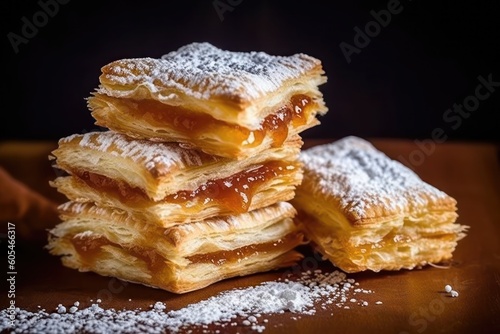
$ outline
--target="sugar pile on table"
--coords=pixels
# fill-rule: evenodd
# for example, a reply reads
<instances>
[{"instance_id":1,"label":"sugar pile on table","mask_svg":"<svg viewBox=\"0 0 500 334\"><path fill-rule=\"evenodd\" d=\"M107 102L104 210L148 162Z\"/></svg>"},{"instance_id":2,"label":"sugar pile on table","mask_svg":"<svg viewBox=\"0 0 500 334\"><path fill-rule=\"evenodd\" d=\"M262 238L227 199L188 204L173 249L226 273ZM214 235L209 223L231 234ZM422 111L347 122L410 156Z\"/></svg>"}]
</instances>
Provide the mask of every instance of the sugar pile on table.
<instances>
[{"instance_id":1,"label":"sugar pile on table","mask_svg":"<svg viewBox=\"0 0 500 334\"><path fill-rule=\"evenodd\" d=\"M322 273L320 269L303 273L298 279L287 279L265 282L259 285L242 289L233 289L177 310L168 310L168 306L159 300L148 310L126 310L104 309L98 304L93 304L89 307L76 310L78 302L71 306L72 310L64 313L64 305L58 305L56 313L43 310L32 312L16 308L15 328L10 328L8 309L0 310L0 331L11 329L13 333L31 333L35 332L70 333L162 333L166 330L173 332L192 326L203 328L213 325L221 329L231 326L240 326L262 333L268 323L267 315L290 312L292 320L297 320L298 315L313 315L319 307L324 310L335 307L347 309L353 306L367 306L368 302L362 298L353 298L358 294L370 294L374 291L359 288L359 283L347 278L343 272Z\"/></svg>"}]
</instances>

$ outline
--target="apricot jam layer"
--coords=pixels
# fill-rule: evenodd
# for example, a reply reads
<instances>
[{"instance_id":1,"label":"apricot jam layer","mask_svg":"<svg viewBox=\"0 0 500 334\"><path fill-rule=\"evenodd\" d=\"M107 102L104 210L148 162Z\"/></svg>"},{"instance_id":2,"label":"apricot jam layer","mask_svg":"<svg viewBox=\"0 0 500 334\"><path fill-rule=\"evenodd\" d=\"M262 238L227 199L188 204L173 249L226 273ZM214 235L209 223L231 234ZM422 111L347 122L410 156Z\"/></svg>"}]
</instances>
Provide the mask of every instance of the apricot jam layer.
<instances>
[{"instance_id":1,"label":"apricot jam layer","mask_svg":"<svg viewBox=\"0 0 500 334\"><path fill-rule=\"evenodd\" d=\"M258 191L262 190L262 186L268 183L272 179L285 177L295 173L298 167L296 163L275 161L271 161L257 167L236 174L227 178L209 181L194 191L180 191L173 195L167 196L164 200L167 202L179 204L186 208L194 201L201 205L205 205L215 203L219 207L230 212L239 213L247 212L254 196Z\"/></svg>"},{"instance_id":2,"label":"apricot jam layer","mask_svg":"<svg viewBox=\"0 0 500 334\"><path fill-rule=\"evenodd\" d=\"M108 101L124 112L126 111L137 117L146 121L154 126L161 128L174 129L178 133L194 140L207 133L212 133L223 142L229 142L246 147L258 147L267 135L273 139L273 147L280 147L288 136L289 128L295 128L307 124L310 115L317 104L309 97L302 94L292 96L290 101L263 120L259 129L253 130L218 120L208 115L191 111L178 106L170 106L154 100L143 100L119 99L106 96L96 96L97 99L103 99Z\"/></svg>"},{"instance_id":3,"label":"apricot jam layer","mask_svg":"<svg viewBox=\"0 0 500 334\"><path fill-rule=\"evenodd\" d=\"M219 251L203 254L192 255L186 258L193 264L206 263L212 263L217 265L238 262L254 255L263 254L273 252L283 253L301 244L304 236L300 233L291 233L275 241L245 246L232 250ZM131 255L145 262L152 273L159 272L166 264L165 258L152 249L148 249L138 246L128 247L112 242L103 236L94 237L90 236L75 236L70 239L73 246L80 257L81 261L91 267L98 259L101 252L101 247L108 245L125 250Z\"/></svg>"},{"instance_id":4,"label":"apricot jam layer","mask_svg":"<svg viewBox=\"0 0 500 334\"><path fill-rule=\"evenodd\" d=\"M195 190L191 191L184 190L168 196L159 202L177 204L187 211L200 211L204 205L216 205L223 211L238 213L247 212L252 202L254 195L273 179L282 178L288 182L292 182L294 174L299 167L296 162L270 161L226 178L208 181ZM94 189L110 194L126 205L135 206L145 206L151 203L141 189L134 188L126 184L95 173L75 171L76 175Z\"/></svg>"}]
</instances>

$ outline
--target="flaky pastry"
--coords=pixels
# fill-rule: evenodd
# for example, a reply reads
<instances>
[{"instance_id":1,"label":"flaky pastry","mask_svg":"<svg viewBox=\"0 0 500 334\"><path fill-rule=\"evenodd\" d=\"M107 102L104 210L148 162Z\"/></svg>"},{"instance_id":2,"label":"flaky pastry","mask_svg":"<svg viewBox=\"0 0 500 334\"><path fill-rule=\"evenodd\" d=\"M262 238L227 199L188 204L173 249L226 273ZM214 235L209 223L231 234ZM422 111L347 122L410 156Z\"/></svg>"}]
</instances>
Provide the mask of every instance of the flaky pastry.
<instances>
[{"instance_id":1,"label":"flaky pastry","mask_svg":"<svg viewBox=\"0 0 500 334\"><path fill-rule=\"evenodd\" d=\"M319 59L303 54L297 54L289 56L275 56L260 52L233 52L219 49L208 43L192 43L165 55L161 59L147 58L138 58L117 60L103 67L99 87L88 99L88 105L98 125L136 138L160 141L180 142L191 145L207 153L232 158L242 159L258 153L272 146L279 146L288 138L318 124L317 114L322 115L328 112L318 86L327 81Z\"/></svg>"},{"instance_id":2,"label":"flaky pastry","mask_svg":"<svg viewBox=\"0 0 500 334\"><path fill-rule=\"evenodd\" d=\"M464 237L468 226L457 224L456 200L422 180L410 169L376 149L371 143L358 137L350 136L335 142L318 146L302 151L300 159L303 163L304 173L303 183L296 189L296 196L292 202L299 212L299 220L303 225L307 236L324 256L328 258L334 265L347 272L411 269L451 259L458 241Z\"/></svg>"},{"instance_id":3,"label":"flaky pastry","mask_svg":"<svg viewBox=\"0 0 500 334\"><path fill-rule=\"evenodd\" d=\"M67 202L59 207L63 221L50 231L50 239L47 247L52 255L61 256L62 263L66 266L81 271L91 271L104 276L110 276L177 293L183 293L205 287L223 279L276 269L294 264L302 258L301 254L292 249L303 243L303 235L293 221L296 211L290 203L282 202L244 214L179 225L165 229L139 221L125 212L117 209L99 207L88 203Z\"/></svg>"},{"instance_id":4,"label":"flaky pastry","mask_svg":"<svg viewBox=\"0 0 500 334\"><path fill-rule=\"evenodd\" d=\"M227 178L211 180L203 184L195 190L191 191L184 190L168 196L158 201L152 201L142 192L129 188L110 186L99 186L87 179L83 179L77 176L61 176L52 181L51 185L71 200L79 202L94 202L102 206L116 207L125 211L139 219L163 227L169 227L177 224L203 220L212 217L243 213L267 206L277 202L291 200L294 196L296 187L302 180L302 169L296 161L269 161L251 167Z\"/></svg>"},{"instance_id":5,"label":"flaky pastry","mask_svg":"<svg viewBox=\"0 0 500 334\"><path fill-rule=\"evenodd\" d=\"M146 197L154 201L161 201L172 194L171 203L179 200L174 197L184 191L188 198L192 192L211 196L210 191L214 192L214 196L225 193L225 189L231 187L209 187L207 194L202 187L214 181L221 182L244 172L252 174L251 170L261 167L269 171L264 173L267 184L271 185L273 179L287 184L284 189L295 186L302 176L288 168L300 167L296 163L302 142L299 136L289 139L282 147L273 148L244 160L236 160L209 155L192 149L187 149L176 143L158 143L145 140L134 140L124 135L109 131L73 135L60 139L58 146L52 153L58 167L79 178L98 190L108 190L131 202L136 201L141 202L142 198ZM253 182L244 182L236 191L243 201L251 194L249 190L242 187ZM67 194L76 199L80 195L66 190ZM251 203L248 197L247 205ZM110 201L109 197L103 200ZM59 183L53 183L56 187ZM256 171L254 176L258 176Z\"/></svg>"}]
</instances>

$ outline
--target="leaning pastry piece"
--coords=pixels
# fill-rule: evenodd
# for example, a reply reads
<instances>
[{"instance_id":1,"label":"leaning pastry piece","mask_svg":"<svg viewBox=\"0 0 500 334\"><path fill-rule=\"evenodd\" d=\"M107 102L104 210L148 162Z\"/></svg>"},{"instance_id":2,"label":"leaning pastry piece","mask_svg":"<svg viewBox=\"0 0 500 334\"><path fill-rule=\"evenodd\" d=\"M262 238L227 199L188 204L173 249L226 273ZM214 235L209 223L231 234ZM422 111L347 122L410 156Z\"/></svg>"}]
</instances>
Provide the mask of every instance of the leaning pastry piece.
<instances>
[{"instance_id":1,"label":"leaning pastry piece","mask_svg":"<svg viewBox=\"0 0 500 334\"><path fill-rule=\"evenodd\" d=\"M281 202L268 207L239 215L179 225L166 229L156 227L137 221L123 211L97 207L89 203L68 202L60 206L63 222L50 231L50 238L48 248L51 254L61 257L63 265L81 271L91 271L104 276L111 276L127 281L139 283L177 293L183 293L205 287L223 279L272 270L296 264L303 257L293 248L303 243L303 235L293 221L296 211L289 203Z\"/></svg>"},{"instance_id":2,"label":"leaning pastry piece","mask_svg":"<svg viewBox=\"0 0 500 334\"><path fill-rule=\"evenodd\" d=\"M409 269L450 259L458 241L463 238L468 227L455 223L457 216L455 199L423 181L412 171L400 163L391 159L363 139L351 136L332 143L313 147L302 152L300 160L304 163L304 181L297 189L293 203L299 212L300 219L308 237L323 255L327 257L334 265L347 272Z\"/></svg>"},{"instance_id":3,"label":"leaning pastry piece","mask_svg":"<svg viewBox=\"0 0 500 334\"><path fill-rule=\"evenodd\" d=\"M81 202L94 202L101 206L111 206L127 211L137 218L166 228L175 224L206 219L214 216L242 213L269 205L279 201L288 201L293 197L295 188L302 181L302 169L297 160L302 142L298 136L286 141L283 146L270 149L257 156L251 157L245 160L233 160L212 156L193 150L184 148L174 143L159 143L143 140L133 140L123 135L109 131L88 133L83 135L73 135L60 140L58 148L52 152L56 166L68 172L71 176L60 176L50 183L71 200Z\"/></svg>"},{"instance_id":4,"label":"leaning pastry piece","mask_svg":"<svg viewBox=\"0 0 500 334\"><path fill-rule=\"evenodd\" d=\"M326 81L321 61L308 55L275 56L260 52L236 52L221 50L208 43L192 43L165 55L161 59L145 58L124 59L115 61L103 67L99 87L88 99L88 105L97 124L132 137L160 141L181 142L195 147L207 153L232 158L242 159L256 154L270 147L279 146L288 138L320 123L315 116L328 112L318 87Z\"/></svg>"}]
</instances>

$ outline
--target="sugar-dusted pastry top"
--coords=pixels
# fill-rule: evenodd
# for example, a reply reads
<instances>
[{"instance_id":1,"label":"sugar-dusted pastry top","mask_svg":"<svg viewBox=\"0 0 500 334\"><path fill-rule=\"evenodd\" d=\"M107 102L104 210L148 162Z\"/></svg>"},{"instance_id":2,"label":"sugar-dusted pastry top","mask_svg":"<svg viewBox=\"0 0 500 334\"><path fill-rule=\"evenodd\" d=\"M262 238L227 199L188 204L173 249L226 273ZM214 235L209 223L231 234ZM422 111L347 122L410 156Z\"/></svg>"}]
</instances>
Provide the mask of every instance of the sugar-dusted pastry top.
<instances>
[{"instance_id":1,"label":"sugar-dusted pastry top","mask_svg":"<svg viewBox=\"0 0 500 334\"><path fill-rule=\"evenodd\" d=\"M162 56L161 59L145 58L124 59L115 61L102 68L101 82L105 87L109 85L133 86L140 84L146 86L153 93L170 88L172 93L176 92L199 99L209 100L219 97L233 100L238 103L260 98L266 94L277 90L287 81L298 78L309 72L323 73L321 62L317 59L304 54L297 54L289 56L276 56L261 52L238 52L222 50L206 42L189 44Z\"/></svg>"},{"instance_id":2,"label":"sugar-dusted pastry top","mask_svg":"<svg viewBox=\"0 0 500 334\"><path fill-rule=\"evenodd\" d=\"M194 166L200 166L206 163L221 161L225 159L215 156L209 155L193 149L187 149L176 143L158 143L145 140L132 140L128 137L122 134L110 131L105 131L101 132L91 132L83 134L75 134L59 139L59 146L62 147L66 144L73 144L83 148L98 152L108 153L112 155L129 159L142 166L156 176L167 174L173 170Z\"/></svg>"},{"instance_id":3,"label":"sugar-dusted pastry top","mask_svg":"<svg viewBox=\"0 0 500 334\"><path fill-rule=\"evenodd\" d=\"M367 141L358 137L350 136L334 142L310 148L301 152L300 160L304 163L304 180L303 185L298 191L312 193L312 198L325 198L333 205L338 205L338 209L354 224L369 223L371 219L401 214L412 214L416 215L430 211L454 211L456 207L456 201L445 193L425 182L410 169L399 162L390 158Z\"/></svg>"}]
</instances>

